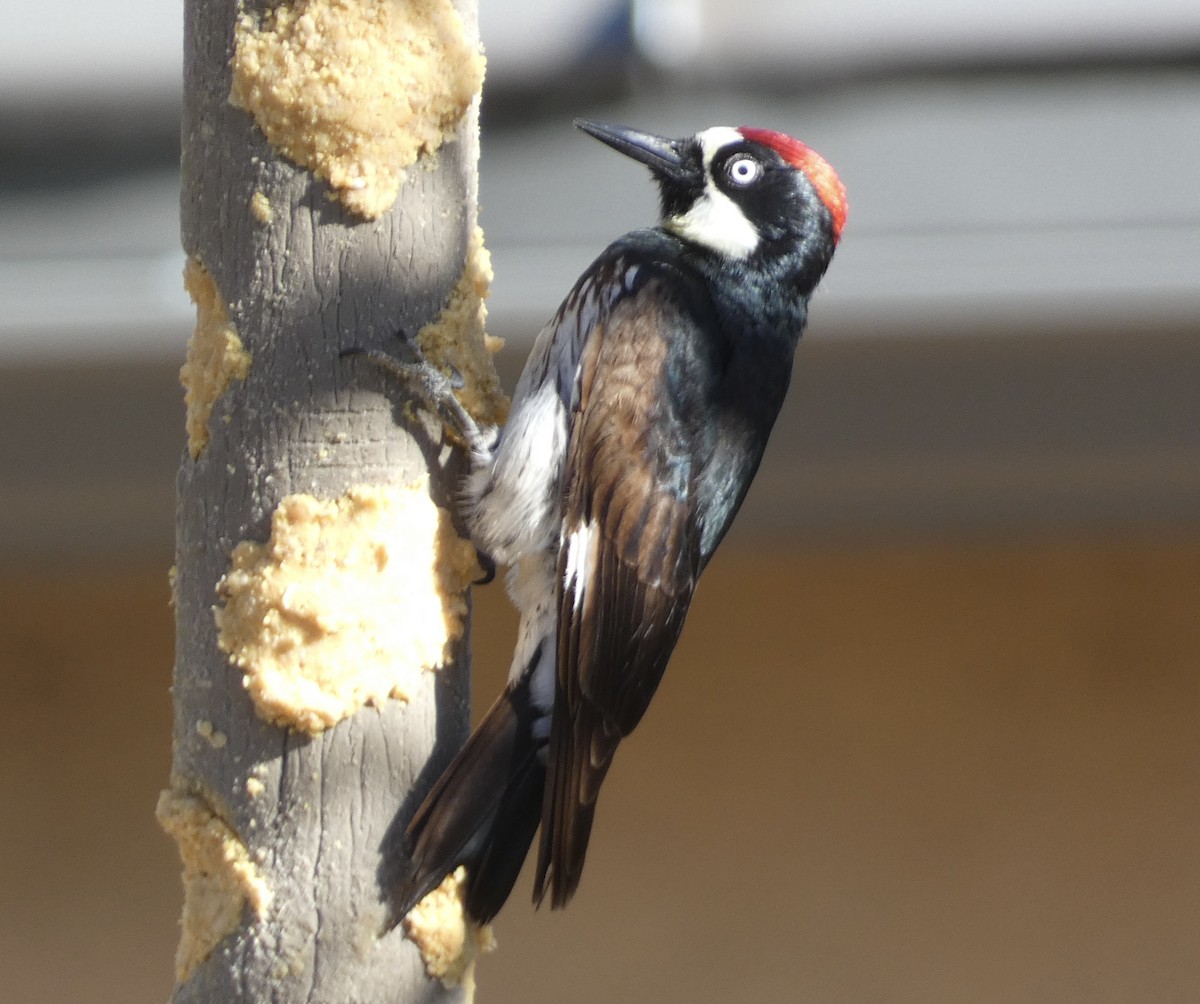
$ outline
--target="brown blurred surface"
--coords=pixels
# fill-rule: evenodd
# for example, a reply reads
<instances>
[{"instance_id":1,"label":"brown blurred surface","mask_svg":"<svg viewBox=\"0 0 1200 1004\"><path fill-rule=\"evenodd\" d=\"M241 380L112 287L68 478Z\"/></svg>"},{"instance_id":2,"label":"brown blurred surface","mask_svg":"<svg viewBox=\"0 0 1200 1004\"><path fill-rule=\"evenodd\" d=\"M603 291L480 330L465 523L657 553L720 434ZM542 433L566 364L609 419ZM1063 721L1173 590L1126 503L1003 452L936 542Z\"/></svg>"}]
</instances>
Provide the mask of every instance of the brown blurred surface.
<instances>
[{"instance_id":1,"label":"brown blurred surface","mask_svg":"<svg viewBox=\"0 0 1200 1004\"><path fill-rule=\"evenodd\" d=\"M577 899L565 913L532 912L526 875L496 926L500 949L479 965L481 1002L705 1001L1200 1001L1200 540L1193 537L1105 543L728 551L709 570L663 688L638 733L624 746L604 791L587 870ZM164 568L5 576L0 582L0 678L4 683L0 737L0 964L7 1000L150 1002L167 998L181 894L174 848L153 824L153 804L169 770L171 629ZM506 669L513 623L499 586L477 593L477 706L490 701Z\"/></svg>"}]
</instances>

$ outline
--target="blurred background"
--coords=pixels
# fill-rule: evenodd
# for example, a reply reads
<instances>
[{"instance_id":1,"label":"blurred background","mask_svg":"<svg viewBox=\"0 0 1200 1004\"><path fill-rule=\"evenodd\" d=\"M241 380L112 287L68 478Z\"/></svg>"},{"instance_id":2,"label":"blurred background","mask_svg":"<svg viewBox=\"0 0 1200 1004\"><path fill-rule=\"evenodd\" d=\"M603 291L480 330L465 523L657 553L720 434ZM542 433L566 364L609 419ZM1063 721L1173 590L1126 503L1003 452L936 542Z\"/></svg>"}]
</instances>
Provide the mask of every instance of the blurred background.
<instances>
[{"instance_id":1,"label":"blurred background","mask_svg":"<svg viewBox=\"0 0 1200 1004\"><path fill-rule=\"evenodd\" d=\"M643 172L570 128L581 114L680 136L713 124L757 124L797 134L835 164L850 192L851 218L802 344L790 398L740 522L708 573L660 696L610 775L581 892L566 914L533 913L522 882L498 925L499 950L479 965L482 1001L1200 1001L1200 31L1195 0L1002 0L997 4L680 0L480 0L489 67L483 114L480 211L495 264L490 329L509 341L500 362L510 389L533 336L578 273L611 237L652 219L655 196ZM0 968L11 1000L151 1002L169 995L181 894L175 850L151 816L169 769L171 633L166 576L173 552L173 479L183 445L179 368L194 316L180 281L177 188L181 8L151 0L129 0L102 13L72 1L46 8L0 0L0 450ZM477 590L477 704L489 702L507 666L513 623L500 589Z\"/></svg>"}]
</instances>

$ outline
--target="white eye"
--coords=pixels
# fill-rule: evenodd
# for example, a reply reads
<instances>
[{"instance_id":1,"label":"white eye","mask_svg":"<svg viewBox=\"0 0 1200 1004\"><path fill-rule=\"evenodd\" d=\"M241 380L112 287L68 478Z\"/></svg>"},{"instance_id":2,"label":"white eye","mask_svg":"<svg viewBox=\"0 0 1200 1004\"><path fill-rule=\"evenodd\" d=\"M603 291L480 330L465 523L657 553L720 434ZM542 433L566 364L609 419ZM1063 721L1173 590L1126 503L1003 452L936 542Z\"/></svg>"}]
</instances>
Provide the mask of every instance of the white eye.
<instances>
[{"instance_id":1,"label":"white eye","mask_svg":"<svg viewBox=\"0 0 1200 1004\"><path fill-rule=\"evenodd\" d=\"M726 172L729 179L735 185L744 187L757 181L763 173L762 165L755 159L749 156L741 156L733 159L726 165Z\"/></svg>"}]
</instances>

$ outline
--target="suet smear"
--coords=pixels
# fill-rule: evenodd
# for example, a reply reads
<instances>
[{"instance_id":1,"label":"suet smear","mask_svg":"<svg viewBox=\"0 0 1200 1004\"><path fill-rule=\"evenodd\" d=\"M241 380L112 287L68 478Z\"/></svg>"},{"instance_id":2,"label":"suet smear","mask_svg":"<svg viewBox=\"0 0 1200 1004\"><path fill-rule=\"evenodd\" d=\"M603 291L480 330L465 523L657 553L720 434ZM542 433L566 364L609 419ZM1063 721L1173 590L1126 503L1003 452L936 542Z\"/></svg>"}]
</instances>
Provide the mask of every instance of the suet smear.
<instances>
[{"instance_id":1,"label":"suet smear","mask_svg":"<svg viewBox=\"0 0 1200 1004\"><path fill-rule=\"evenodd\" d=\"M295 0L274 6L261 16L244 12L236 27L231 103L249 112L276 151L321 176L346 206L365 218L377 218L394 203L409 166L450 138L483 85L484 57L476 44L467 38L462 20L449 0Z\"/></svg>"},{"instance_id":2,"label":"suet smear","mask_svg":"<svg viewBox=\"0 0 1200 1004\"><path fill-rule=\"evenodd\" d=\"M463 271L437 318L419 330L416 341L427 359L441 369L452 368L464 384L456 393L460 402L478 423L490 425L502 424L507 416L509 401L502 391L492 358L503 346L503 340L485 333L487 314L486 300L493 277L490 255L485 246L482 228L476 226L469 237Z\"/></svg>"},{"instance_id":3,"label":"suet smear","mask_svg":"<svg viewBox=\"0 0 1200 1004\"><path fill-rule=\"evenodd\" d=\"M330 727L368 703L407 698L418 688L420 673L443 666L451 646L463 633L467 609L466 588L481 575L473 545L457 536L448 513L431 502L426 484L407 486L358 486L331 502L300 494L285 498L272 516L271 538L265 543L246 541L234 548L230 569L217 586L221 602L214 610L221 648L244 673L244 683L261 718L309 733Z\"/></svg>"},{"instance_id":4,"label":"suet smear","mask_svg":"<svg viewBox=\"0 0 1200 1004\"><path fill-rule=\"evenodd\" d=\"M495 939L490 925L476 926L467 917L462 903L466 869L459 867L448 875L440 885L426 896L409 912L403 923L405 934L419 948L428 975L439 980L447 987L465 986L468 1000L474 996L474 965L478 955L495 949Z\"/></svg>"},{"instance_id":5,"label":"suet smear","mask_svg":"<svg viewBox=\"0 0 1200 1004\"><path fill-rule=\"evenodd\" d=\"M209 421L216 402L225 392L233 380L245 380L250 370L251 359L228 316L226 305L213 277L199 260L193 257L187 260L184 270L184 285L197 310L196 326L188 344L186 361L180 371L180 380L185 390L186 424L189 454L195 460L203 453L210 439Z\"/></svg>"},{"instance_id":6,"label":"suet smear","mask_svg":"<svg viewBox=\"0 0 1200 1004\"><path fill-rule=\"evenodd\" d=\"M181 924L181 938L176 955L176 978L181 984L211 954L218 944L237 929L247 905L255 918L263 918L272 901L271 891L239 835L214 809L214 801L176 779L170 788L161 793L156 808L156 817L161 827L176 841L183 864L184 903Z\"/></svg>"}]
</instances>

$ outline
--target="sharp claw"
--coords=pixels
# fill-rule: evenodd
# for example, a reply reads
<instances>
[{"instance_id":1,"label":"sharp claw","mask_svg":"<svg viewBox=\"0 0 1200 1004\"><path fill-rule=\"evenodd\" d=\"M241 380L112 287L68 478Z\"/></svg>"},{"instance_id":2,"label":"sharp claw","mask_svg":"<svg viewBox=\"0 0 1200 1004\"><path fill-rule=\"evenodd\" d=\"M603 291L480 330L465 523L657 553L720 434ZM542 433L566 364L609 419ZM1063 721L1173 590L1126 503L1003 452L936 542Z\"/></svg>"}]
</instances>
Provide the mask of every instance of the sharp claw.
<instances>
[{"instance_id":1,"label":"sharp claw","mask_svg":"<svg viewBox=\"0 0 1200 1004\"><path fill-rule=\"evenodd\" d=\"M480 442L481 434L478 426L453 392L464 385L461 375L454 368L449 377L426 359L401 331L400 336L406 340L406 345L414 351L415 359L410 362L383 351L354 346L341 350L338 357L363 357L419 395L431 409L441 414L465 442L473 447Z\"/></svg>"},{"instance_id":2,"label":"sharp claw","mask_svg":"<svg viewBox=\"0 0 1200 1004\"><path fill-rule=\"evenodd\" d=\"M497 572L497 566L495 560L489 555L481 551L477 551L477 559L484 574L482 578L473 581L473 585L478 585L480 586L489 584L495 579Z\"/></svg>"}]
</instances>

